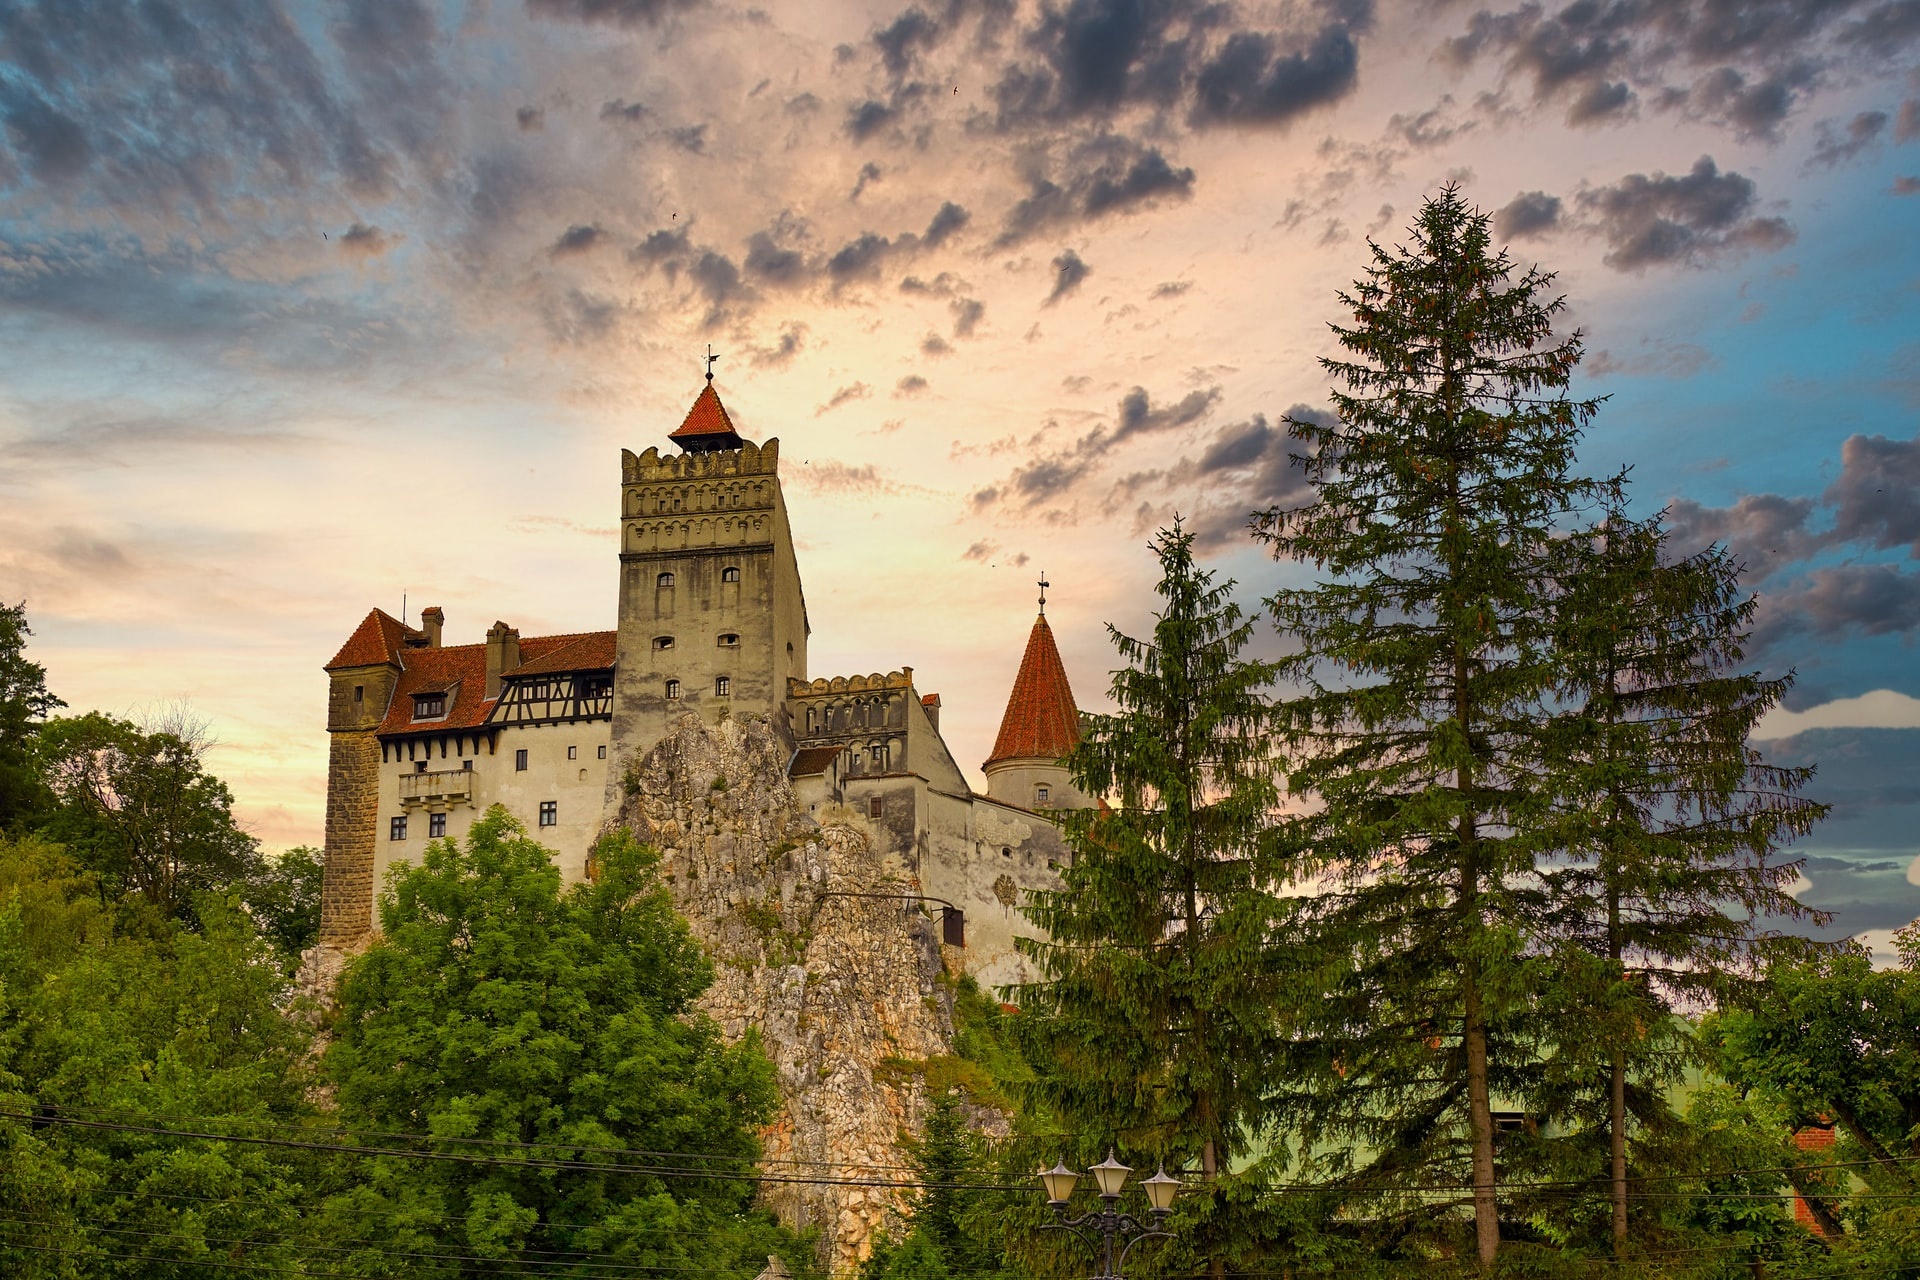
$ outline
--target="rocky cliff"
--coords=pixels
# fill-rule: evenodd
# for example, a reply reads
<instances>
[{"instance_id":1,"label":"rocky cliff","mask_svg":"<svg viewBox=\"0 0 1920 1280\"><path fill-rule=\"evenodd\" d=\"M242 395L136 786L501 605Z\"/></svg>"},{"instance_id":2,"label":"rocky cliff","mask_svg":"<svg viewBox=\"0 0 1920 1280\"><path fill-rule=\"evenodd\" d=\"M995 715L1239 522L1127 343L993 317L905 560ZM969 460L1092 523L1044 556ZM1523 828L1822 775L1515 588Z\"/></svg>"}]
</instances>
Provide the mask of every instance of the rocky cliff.
<instances>
[{"instance_id":1,"label":"rocky cliff","mask_svg":"<svg viewBox=\"0 0 1920 1280\"><path fill-rule=\"evenodd\" d=\"M779 1075L783 1112L765 1135L768 1202L790 1226L822 1228L821 1262L840 1272L867 1254L873 1233L902 1202L901 1192L880 1184L905 1177L901 1138L920 1129L925 1086L907 1064L952 1051L951 1005L941 984L937 926L912 902L848 894L912 894L909 868L875 852L859 819L843 809L807 815L786 780L787 752L763 720L728 720L710 729L689 716L677 730L633 765L615 822L659 850L673 899L716 963L716 980L700 1004L735 1039L756 1027Z\"/></svg>"}]
</instances>

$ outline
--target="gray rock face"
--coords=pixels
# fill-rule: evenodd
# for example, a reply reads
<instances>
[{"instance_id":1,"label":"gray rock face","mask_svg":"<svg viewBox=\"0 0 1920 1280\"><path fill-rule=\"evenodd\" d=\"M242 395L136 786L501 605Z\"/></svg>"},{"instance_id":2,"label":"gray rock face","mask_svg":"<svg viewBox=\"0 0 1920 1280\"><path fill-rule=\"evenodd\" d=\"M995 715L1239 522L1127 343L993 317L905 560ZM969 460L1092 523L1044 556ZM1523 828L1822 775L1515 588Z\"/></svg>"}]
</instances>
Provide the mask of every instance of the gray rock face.
<instances>
[{"instance_id":1,"label":"gray rock face","mask_svg":"<svg viewBox=\"0 0 1920 1280\"><path fill-rule=\"evenodd\" d=\"M902 1139L919 1131L926 1103L920 1073L895 1067L952 1051L951 1001L936 979L942 968L936 926L911 902L833 894L914 894L906 866L874 851L851 814L827 808L816 822L796 800L785 774L787 752L763 719L726 720L712 729L689 717L632 766L615 822L660 851L672 898L716 963L716 981L699 1003L734 1040L756 1027L779 1076L782 1112L763 1135L767 1162L766 1202L791 1226L822 1228L821 1263L837 1271L849 1269L868 1253L873 1233L902 1207L904 1196L890 1184L907 1179Z\"/></svg>"}]
</instances>

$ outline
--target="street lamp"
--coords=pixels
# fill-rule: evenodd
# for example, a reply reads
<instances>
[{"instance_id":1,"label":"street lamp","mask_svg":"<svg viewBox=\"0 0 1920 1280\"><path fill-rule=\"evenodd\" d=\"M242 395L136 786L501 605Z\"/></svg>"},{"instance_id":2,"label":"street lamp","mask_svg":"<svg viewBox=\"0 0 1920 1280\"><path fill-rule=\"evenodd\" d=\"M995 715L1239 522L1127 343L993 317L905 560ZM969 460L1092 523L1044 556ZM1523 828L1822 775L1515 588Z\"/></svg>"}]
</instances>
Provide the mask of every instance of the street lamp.
<instances>
[{"instance_id":1,"label":"street lamp","mask_svg":"<svg viewBox=\"0 0 1920 1280\"><path fill-rule=\"evenodd\" d=\"M1103 1206L1071 1220L1066 1217L1067 1204L1079 1175L1062 1164L1040 1174L1049 1205L1058 1219L1042 1228L1068 1231L1092 1250L1100 1269L1091 1280L1123 1280L1122 1269L1133 1246L1144 1239L1171 1238L1171 1233L1161 1230L1180 1184L1161 1167L1154 1176L1143 1181L1150 1207L1151 1225L1146 1225L1116 1207L1131 1168L1118 1162L1111 1148L1107 1160L1091 1168Z\"/></svg>"}]
</instances>

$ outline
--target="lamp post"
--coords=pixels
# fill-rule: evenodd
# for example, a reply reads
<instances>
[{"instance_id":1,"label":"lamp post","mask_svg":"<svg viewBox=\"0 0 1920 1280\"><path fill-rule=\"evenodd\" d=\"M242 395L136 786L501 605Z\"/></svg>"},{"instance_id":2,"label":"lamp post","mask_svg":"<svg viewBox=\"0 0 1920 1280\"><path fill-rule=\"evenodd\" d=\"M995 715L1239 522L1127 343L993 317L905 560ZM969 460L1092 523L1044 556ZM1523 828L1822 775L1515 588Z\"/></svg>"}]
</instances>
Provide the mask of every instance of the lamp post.
<instances>
[{"instance_id":1,"label":"lamp post","mask_svg":"<svg viewBox=\"0 0 1920 1280\"><path fill-rule=\"evenodd\" d=\"M1172 1233L1161 1230L1181 1183L1161 1169L1142 1183L1149 1201L1151 1225L1144 1224L1116 1207L1131 1168L1118 1162L1111 1148L1107 1160L1089 1170L1094 1175L1103 1206L1073 1219L1066 1218L1067 1205L1079 1175L1062 1164L1040 1175L1050 1207L1058 1219L1042 1228L1068 1231L1092 1250L1100 1269L1091 1280L1123 1280L1122 1269L1133 1246L1146 1239L1171 1237Z\"/></svg>"}]
</instances>

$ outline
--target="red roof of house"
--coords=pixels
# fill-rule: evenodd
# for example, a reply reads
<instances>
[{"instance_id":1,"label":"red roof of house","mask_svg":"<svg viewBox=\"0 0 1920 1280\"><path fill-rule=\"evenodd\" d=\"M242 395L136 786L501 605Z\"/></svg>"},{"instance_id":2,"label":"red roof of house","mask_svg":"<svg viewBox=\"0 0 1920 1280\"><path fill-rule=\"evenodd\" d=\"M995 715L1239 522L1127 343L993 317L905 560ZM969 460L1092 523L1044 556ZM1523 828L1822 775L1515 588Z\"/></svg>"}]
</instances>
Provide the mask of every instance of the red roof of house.
<instances>
[{"instance_id":1,"label":"red roof of house","mask_svg":"<svg viewBox=\"0 0 1920 1280\"><path fill-rule=\"evenodd\" d=\"M379 609L373 609L356 629L335 656L323 669L329 671L341 668L398 663L408 636L422 634Z\"/></svg>"},{"instance_id":2,"label":"red roof of house","mask_svg":"<svg viewBox=\"0 0 1920 1280\"><path fill-rule=\"evenodd\" d=\"M1003 760L1024 757L1059 759L1070 753L1079 740L1079 717L1053 635L1044 615L1034 623L992 753L982 767L989 767Z\"/></svg>"},{"instance_id":3,"label":"red roof of house","mask_svg":"<svg viewBox=\"0 0 1920 1280\"><path fill-rule=\"evenodd\" d=\"M789 776L794 777L812 776L824 773L831 767L835 759L846 749L842 746L827 746L823 747L805 747L797 750L789 768Z\"/></svg>"},{"instance_id":4,"label":"red roof of house","mask_svg":"<svg viewBox=\"0 0 1920 1280\"><path fill-rule=\"evenodd\" d=\"M681 444L683 448L740 447L740 437L710 381L697 398L680 427L670 434L669 439Z\"/></svg>"},{"instance_id":5,"label":"red roof of house","mask_svg":"<svg viewBox=\"0 0 1920 1280\"><path fill-rule=\"evenodd\" d=\"M535 638L521 641L522 664L510 674L517 675L611 669L616 665L617 631L606 631ZM539 656L530 656L529 646L534 646L533 652Z\"/></svg>"}]
</instances>

